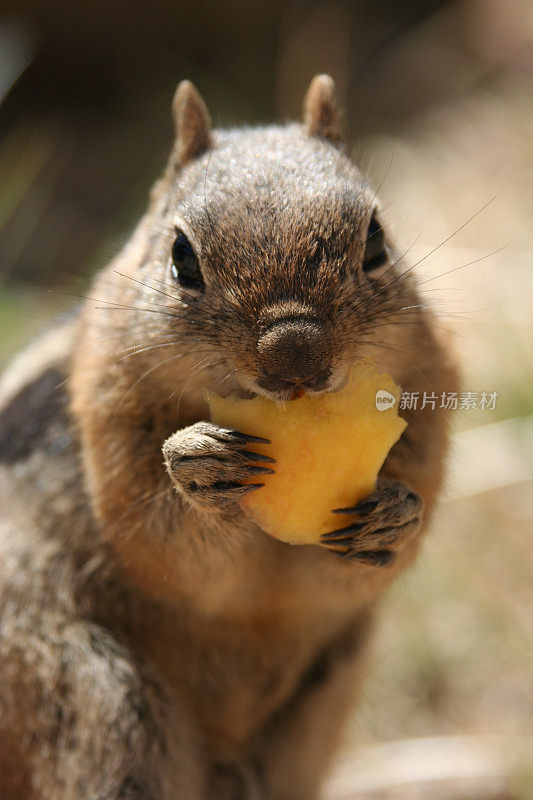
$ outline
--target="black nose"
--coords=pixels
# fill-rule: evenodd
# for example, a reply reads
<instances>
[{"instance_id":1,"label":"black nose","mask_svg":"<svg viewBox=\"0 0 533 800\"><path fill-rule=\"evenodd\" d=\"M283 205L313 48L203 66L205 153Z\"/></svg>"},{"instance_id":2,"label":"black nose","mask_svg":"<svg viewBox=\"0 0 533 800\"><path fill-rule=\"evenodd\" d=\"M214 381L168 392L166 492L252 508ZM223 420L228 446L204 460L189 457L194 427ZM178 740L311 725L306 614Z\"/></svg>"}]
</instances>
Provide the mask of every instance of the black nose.
<instances>
[{"instance_id":1,"label":"black nose","mask_svg":"<svg viewBox=\"0 0 533 800\"><path fill-rule=\"evenodd\" d=\"M313 320L295 320L279 321L262 335L257 343L259 366L263 374L257 382L264 388L274 391L300 388L320 389L327 382L330 372L330 358L328 337L323 325Z\"/></svg>"}]
</instances>

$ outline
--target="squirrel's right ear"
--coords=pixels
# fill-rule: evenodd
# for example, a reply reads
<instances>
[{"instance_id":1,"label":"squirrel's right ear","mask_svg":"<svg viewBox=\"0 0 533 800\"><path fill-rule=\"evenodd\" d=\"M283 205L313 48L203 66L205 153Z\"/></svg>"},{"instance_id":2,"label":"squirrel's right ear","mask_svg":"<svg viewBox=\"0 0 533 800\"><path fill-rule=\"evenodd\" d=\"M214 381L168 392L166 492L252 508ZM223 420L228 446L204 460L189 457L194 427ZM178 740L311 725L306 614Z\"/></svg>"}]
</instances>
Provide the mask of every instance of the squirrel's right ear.
<instances>
[{"instance_id":1,"label":"squirrel's right ear","mask_svg":"<svg viewBox=\"0 0 533 800\"><path fill-rule=\"evenodd\" d=\"M179 83L172 102L172 111L175 127L176 136L175 151L177 164L181 165L195 158L208 149L211 142L211 120L206 106L201 96L193 84L188 79Z\"/></svg>"},{"instance_id":2,"label":"squirrel's right ear","mask_svg":"<svg viewBox=\"0 0 533 800\"><path fill-rule=\"evenodd\" d=\"M309 135L327 139L334 143L341 142L343 138L337 104L334 81L328 74L319 74L313 78L305 95L304 102L304 125Z\"/></svg>"}]
</instances>

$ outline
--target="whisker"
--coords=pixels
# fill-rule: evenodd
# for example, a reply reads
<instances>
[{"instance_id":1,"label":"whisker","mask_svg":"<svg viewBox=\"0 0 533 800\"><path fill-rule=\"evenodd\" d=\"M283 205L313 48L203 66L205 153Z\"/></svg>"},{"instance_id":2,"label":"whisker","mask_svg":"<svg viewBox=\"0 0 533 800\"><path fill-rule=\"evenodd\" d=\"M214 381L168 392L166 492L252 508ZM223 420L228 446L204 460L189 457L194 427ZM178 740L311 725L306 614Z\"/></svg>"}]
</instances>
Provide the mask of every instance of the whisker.
<instances>
[{"instance_id":1,"label":"whisker","mask_svg":"<svg viewBox=\"0 0 533 800\"><path fill-rule=\"evenodd\" d=\"M132 385L126 392L121 399L119 403L114 410L114 413L117 413L119 409L122 405L125 400L131 393L139 383L147 377L157 369L173 360L177 360L184 357L185 354L176 354L158 363L150 368L141 375Z\"/></svg>"},{"instance_id":2,"label":"whisker","mask_svg":"<svg viewBox=\"0 0 533 800\"><path fill-rule=\"evenodd\" d=\"M477 217L490 205L495 201L495 195L489 200L483 206L470 217L461 225L449 235L439 244L431 250L422 258L411 267L409 271L417 266L432 255L454 237Z\"/></svg>"},{"instance_id":3,"label":"whisker","mask_svg":"<svg viewBox=\"0 0 533 800\"><path fill-rule=\"evenodd\" d=\"M380 183L374 193L372 201L371 206L373 206L378 195L381 189L391 170L394 158L394 151L392 151L390 160L389 165Z\"/></svg>"},{"instance_id":4,"label":"whisker","mask_svg":"<svg viewBox=\"0 0 533 800\"><path fill-rule=\"evenodd\" d=\"M391 353L396 356L400 357L402 356L395 351L395 347L388 344L375 342L375 341L366 339L365 342L371 346L379 348ZM418 365L413 363L413 367L419 374L424 382L429 386L430 382L427 377L422 371Z\"/></svg>"},{"instance_id":5,"label":"whisker","mask_svg":"<svg viewBox=\"0 0 533 800\"><path fill-rule=\"evenodd\" d=\"M410 267L397 275L385 284L375 296L376 297L387 291L390 287L403 279L428 258L436 252L469 224L487 208L496 199L493 197L488 201L462 224L431 250L424 256L417 261ZM387 270L382 277L386 275L395 267L400 263L404 256L399 257ZM442 277L448 273L443 273ZM419 233L415 242L419 237ZM476 263L476 260L471 263ZM421 283L426 283L426 280Z\"/></svg>"},{"instance_id":6,"label":"whisker","mask_svg":"<svg viewBox=\"0 0 533 800\"><path fill-rule=\"evenodd\" d=\"M157 228L150 227L149 229L150 231L159 235L165 236L167 238L171 238L171 239L175 238L175 236L165 231L156 229ZM171 231L171 228L167 229Z\"/></svg>"},{"instance_id":7,"label":"whisker","mask_svg":"<svg viewBox=\"0 0 533 800\"><path fill-rule=\"evenodd\" d=\"M236 373L242 371L238 368L234 368L215 384L210 394L207 395L210 400L217 391L219 386L220 386L229 378Z\"/></svg>"},{"instance_id":8,"label":"whisker","mask_svg":"<svg viewBox=\"0 0 533 800\"><path fill-rule=\"evenodd\" d=\"M155 291L175 301L176 302L180 302L180 298L178 296L172 295L154 287L153 287L146 283L123 273L118 270L113 270L113 272L123 277L131 280L151 290L151 291Z\"/></svg>"},{"instance_id":9,"label":"whisker","mask_svg":"<svg viewBox=\"0 0 533 800\"><path fill-rule=\"evenodd\" d=\"M139 313L150 312L163 314L167 316L172 316L180 318L180 315L159 311L156 309L150 309L126 305L113 301L109 301L104 299L100 299L85 295L82 295L64 290L48 290L50 294L63 294L69 296L75 297L80 299L93 301L97 303L102 303L106 306L111 306L110 310L131 310ZM103 310L105 307L95 306L95 308Z\"/></svg>"},{"instance_id":10,"label":"whisker","mask_svg":"<svg viewBox=\"0 0 533 800\"><path fill-rule=\"evenodd\" d=\"M178 398L177 407L177 415L179 416L180 409L182 400L186 389L192 380L196 376L205 369L214 367L225 362L222 358L214 362L209 362L207 358L203 360L208 362L204 363L200 367L196 369L192 368L189 372L188 380L185 381L182 387L180 394Z\"/></svg>"},{"instance_id":11,"label":"whisker","mask_svg":"<svg viewBox=\"0 0 533 800\"><path fill-rule=\"evenodd\" d=\"M98 336L98 341L104 343L116 341L117 342L125 338L131 341L135 337L141 335L151 335L156 334L159 339L165 339L176 335L176 330L161 333L157 327L147 326L145 327L129 329L122 328L114 333L106 336ZM124 350L131 349L142 345L137 342Z\"/></svg>"},{"instance_id":12,"label":"whisker","mask_svg":"<svg viewBox=\"0 0 533 800\"><path fill-rule=\"evenodd\" d=\"M416 244L422 234L418 233L413 241L405 251L396 259L393 262L385 271L385 272L380 276L382 280L390 272L401 263L401 262L408 254ZM382 292L386 289L389 284L388 282L383 288ZM383 293L379 292L378 294Z\"/></svg>"},{"instance_id":13,"label":"whisker","mask_svg":"<svg viewBox=\"0 0 533 800\"><path fill-rule=\"evenodd\" d=\"M201 371L202 365L206 365L207 366L210 359L209 355L197 362L187 371L183 377L184 382L190 375L191 379L194 375L197 368L201 368L197 371ZM178 387L169 395L169 400L175 395L178 390ZM178 405L179 407L179 400Z\"/></svg>"},{"instance_id":14,"label":"whisker","mask_svg":"<svg viewBox=\"0 0 533 800\"><path fill-rule=\"evenodd\" d=\"M379 328L385 327L387 328L401 326L409 326L418 328L419 330L420 324L419 320L391 320L393 321L375 324L371 322L368 326L369 330L373 331ZM434 325L434 327L452 334L463 337L462 334L454 329L449 328L439 325Z\"/></svg>"},{"instance_id":15,"label":"whisker","mask_svg":"<svg viewBox=\"0 0 533 800\"><path fill-rule=\"evenodd\" d=\"M182 319L181 315L160 311L156 309L152 309L115 304L111 303L111 301L96 300L95 298L86 298L99 303L109 303L109 306L94 306L94 309L99 310L119 311L130 310L139 313L150 313L161 314L165 316L172 317L179 319Z\"/></svg>"},{"instance_id":16,"label":"whisker","mask_svg":"<svg viewBox=\"0 0 533 800\"><path fill-rule=\"evenodd\" d=\"M181 343L178 341L170 341L172 342L162 343L141 347L137 347L133 352L129 352L117 359L115 363L119 363L121 361L143 352L157 349L162 347L175 346L179 345Z\"/></svg>"},{"instance_id":17,"label":"whisker","mask_svg":"<svg viewBox=\"0 0 533 800\"><path fill-rule=\"evenodd\" d=\"M480 262L487 258L491 257L501 252L507 248L507 245L504 245L499 248L485 255L468 262L459 266L453 268L445 272L427 279L417 284L420 286L437 279L448 275L472 265Z\"/></svg>"},{"instance_id":18,"label":"whisker","mask_svg":"<svg viewBox=\"0 0 533 800\"><path fill-rule=\"evenodd\" d=\"M426 309L427 307L426 305L422 304L416 304L418 305L407 306L401 307L397 309L395 309L399 312L407 311L413 309Z\"/></svg>"},{"instance_id":19,"label":"whisker","mask_svg":"<svg viewBox=\"0 0 533 800\"><path fill-rule=\"evenodd\" d=\"M149 276L149 279L158 283L170 289L176 289L176 287L154 276ZM192 307L197 307L198 303L189 303L180 296L180 301ZM205 304L205 298L202 298L202 303ZM190 299L195 299L194 297Z\"/></svg>"}]
</instances>

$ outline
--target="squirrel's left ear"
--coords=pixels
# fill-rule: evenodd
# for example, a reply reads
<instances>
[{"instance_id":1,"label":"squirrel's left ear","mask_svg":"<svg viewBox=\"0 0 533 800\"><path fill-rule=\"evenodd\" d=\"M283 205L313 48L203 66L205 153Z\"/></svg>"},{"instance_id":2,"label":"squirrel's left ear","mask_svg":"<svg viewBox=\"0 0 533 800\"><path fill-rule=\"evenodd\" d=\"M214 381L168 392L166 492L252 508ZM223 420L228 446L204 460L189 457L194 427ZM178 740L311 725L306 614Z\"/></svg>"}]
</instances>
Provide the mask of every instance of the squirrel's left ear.
<instances>
[{"instance_id":1,"label":"squirrel's left ear","mask_svg":"<svg viewBox=\"0 0 533 800\"><path fill-rule=\"evenodd\" d=\"M328 74L320 74L313 78L305 95L303 108L304 112L304 124L308 134L314 136L327 139L335 143L343 140L336 97L334 80Z\"/></svg>"},{"instance_id":2,"label":"squirrel's left ear","mask_svg":"<svg viewBox=\"0 0 533 800\"><path fill-rule=\"evenodd\" d=\"M177 163L181 165L191 160L207 150L211 142L211 120L206 106L201 96L193 84L188 79L179 83L172 102L172 111L176 133L175 151Z\"/></svg>"}]
</instances>

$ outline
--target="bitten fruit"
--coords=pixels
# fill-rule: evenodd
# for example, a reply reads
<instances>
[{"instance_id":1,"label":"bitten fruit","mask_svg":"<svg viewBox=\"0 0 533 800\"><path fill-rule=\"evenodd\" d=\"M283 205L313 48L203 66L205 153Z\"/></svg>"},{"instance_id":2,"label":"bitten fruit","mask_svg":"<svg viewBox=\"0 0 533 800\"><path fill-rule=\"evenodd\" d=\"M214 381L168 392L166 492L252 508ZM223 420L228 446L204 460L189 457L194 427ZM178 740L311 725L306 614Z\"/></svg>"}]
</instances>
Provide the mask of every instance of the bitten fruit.
<instances>
[{"instance_id":1,"label":"bitten fruit","mask_svg":"<svg viewBox=\"0 0 533 800\"><path fill-rule=\"evenodd\" d=\"M318 544L321 534L339 528L339 516L332 513L332 509L351 507L375 489L377 476L390 449L400 437L407 423L397 414L400 390L389 375L380 373L373 364L365 362L354 365L348 382L340 391L318 395L307 394L283 404L258 396L252 399L224 398L214 394L209 400L212 422L244 433L269 439L271 444L255 444L247 449L275 458L276 463L266 465L274 468L276 474L261 476L264 487L246 495L239 501L243 512L267 533L283 541L293 544ZM354 517L342 517L342 524L348 524Z\"/></svg>"}]
</instances>

